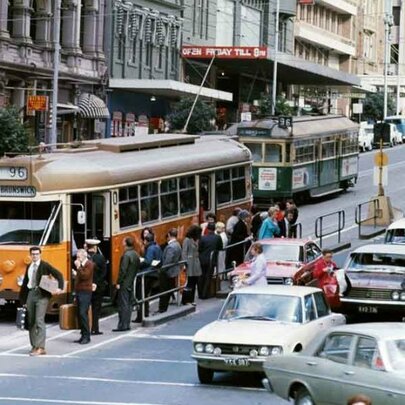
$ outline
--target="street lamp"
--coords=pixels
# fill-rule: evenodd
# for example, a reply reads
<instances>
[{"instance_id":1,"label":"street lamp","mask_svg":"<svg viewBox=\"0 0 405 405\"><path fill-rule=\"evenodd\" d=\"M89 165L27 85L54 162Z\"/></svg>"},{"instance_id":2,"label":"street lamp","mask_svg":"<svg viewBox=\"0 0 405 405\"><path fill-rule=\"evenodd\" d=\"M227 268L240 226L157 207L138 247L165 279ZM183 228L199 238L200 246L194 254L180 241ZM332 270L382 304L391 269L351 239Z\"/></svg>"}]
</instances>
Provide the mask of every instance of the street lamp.
<instances>
[{"instance_id":1,"label":"street lamp","mask_svg":"<svg viewBox=\"0 0 405 405\"><path fill-rule=\"evenodd\" d=\"M271 115L275 115L276 100L277 88L277 74L278 54L279 32L279 20L280 4L280 0L277 0L276 3L275 27L275 34L274 51L273 74L272 98L271 111Z\"/></svg>"},{"instance_id":2,"label":"street lamp","mask_svg":"<svg viewBox=\"0 0 405 405\"><path fill-rule=\"evenodd\" d=\"M384 103L383 118L384 120L387 116L388 90L388 67L390 51L389 45L390 43L390 38L391 28L393 24L393 18L392 14L387 12L384 18L385 31L384 54Z\"/></svg>"}]
</instances>

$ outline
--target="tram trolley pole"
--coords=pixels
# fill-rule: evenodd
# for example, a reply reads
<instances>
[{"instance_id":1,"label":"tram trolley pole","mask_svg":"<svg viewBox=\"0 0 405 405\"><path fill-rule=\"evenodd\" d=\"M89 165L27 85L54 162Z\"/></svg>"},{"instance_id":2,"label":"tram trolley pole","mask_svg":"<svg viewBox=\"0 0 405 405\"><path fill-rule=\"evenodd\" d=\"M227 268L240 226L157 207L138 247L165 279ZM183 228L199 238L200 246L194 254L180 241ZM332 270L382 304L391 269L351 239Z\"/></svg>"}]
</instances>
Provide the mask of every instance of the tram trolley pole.
<instances>
[{"instance_id":1,"label":"tram trolley pole","mask_svg":"<svg viewBox=\"0 0 405 405\"><path fill-rule=\"evenodd\" d=\"M379 199L375 197L375 199L365 202L358 204L355 210L355 222L358 226L358 239L369 239L378 235L385 232L385 228L377 229L377 221L381 216L381 212L380 208ZM366 234L362 233L362 226L373 226L374 231ZM367 217L363 219L364 207L366 207L368 215Z\"/></svg>"},{"instance_id":2,"label":"tram trolley pole","mask_svg":"<svg viewBox=\"0 0 405 405\"><path fill-rule=\"evenodd\" d=\"M345 210L340 210L331 213L320 216L316 219L315 224L315 235L319 240L319 244L322 249L323 247L323 239L328 236L337 234L337 240L338 244L330 249L336 252L350 247L352 243L348 242L342 243L341 238L341 233L345 226ZM325 232L324 227L325 219L329 219L331 218L336 220L335 225L329 232Z\"/></svg>"}]
</instances>

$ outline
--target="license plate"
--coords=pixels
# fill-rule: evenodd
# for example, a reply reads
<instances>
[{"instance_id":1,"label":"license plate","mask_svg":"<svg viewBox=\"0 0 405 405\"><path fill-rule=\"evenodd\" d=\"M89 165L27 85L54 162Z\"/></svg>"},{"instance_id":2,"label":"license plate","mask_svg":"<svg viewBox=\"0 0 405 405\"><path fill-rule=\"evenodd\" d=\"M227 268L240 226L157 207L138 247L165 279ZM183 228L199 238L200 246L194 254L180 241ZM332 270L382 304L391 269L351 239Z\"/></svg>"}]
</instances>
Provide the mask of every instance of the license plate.
<instances>
[{"instance_id":1,"label":"license plate","mask_svg":"<svg viewBox=\"0 0 405 405\"><path fill-rule=\"evenodd\" d=\"M362 313L377 314L378 312L378 308L373 306L359 306L358 308L358 312Z\"/></svg>"},{"instance_id":2,"label":"license plate","mask_svg":"<svg viewBox=\"0 0 405 405\"><path fill-rule=\"evenodd\" d=\"M246 367L250 366L250 362L248 358L226 358L228 359L224 359L224 361L226 365L235 366L239 366Z\"/></svg>"}]
</instances>

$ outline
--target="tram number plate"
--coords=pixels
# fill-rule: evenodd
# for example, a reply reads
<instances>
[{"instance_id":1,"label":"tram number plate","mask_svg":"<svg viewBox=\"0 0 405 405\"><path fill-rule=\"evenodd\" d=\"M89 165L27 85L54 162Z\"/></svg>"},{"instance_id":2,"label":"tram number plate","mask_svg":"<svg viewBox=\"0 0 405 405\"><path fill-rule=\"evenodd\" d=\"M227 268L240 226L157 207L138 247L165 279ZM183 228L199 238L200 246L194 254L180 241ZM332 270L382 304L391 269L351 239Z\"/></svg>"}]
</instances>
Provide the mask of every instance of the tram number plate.
<instances>
[{"instance_id":1,"label":"tram number plate","mask_svg":"<svg viewBox=\"0 0 405 405\"><path fill-rule=\"evenodd\" d=\"M246 367L250 366L250 362L248 358L235 358L237 359L232 358L231 358L224 359L226 365L235 366L239 366Z\"/></svg>"},{"instance_id":2,"label":"tram number plate","mask_svg":"<svg viewBox=\"0 0 405 405\"><path fill-rule=\"evenodd\" d=\"M358 312L362 313L377 314L378 312L378 311L377 307L371 306L359 306L358 308Z\"/></svg>"}]
</instances>

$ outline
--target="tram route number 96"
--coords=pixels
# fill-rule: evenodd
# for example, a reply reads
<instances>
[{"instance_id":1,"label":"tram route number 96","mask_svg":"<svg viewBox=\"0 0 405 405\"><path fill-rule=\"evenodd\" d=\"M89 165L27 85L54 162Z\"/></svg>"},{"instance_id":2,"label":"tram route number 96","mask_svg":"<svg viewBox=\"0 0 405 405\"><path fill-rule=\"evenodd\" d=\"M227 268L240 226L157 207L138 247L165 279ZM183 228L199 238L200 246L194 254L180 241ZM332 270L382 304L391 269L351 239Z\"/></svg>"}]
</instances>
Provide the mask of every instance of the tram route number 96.
<instances>
[{"instance_id":1,"label":"tram route number 96","mask_svg":"<svg viewBox=\"0 0 405 405\"><path fill-rule=\"evenodd\" d=\"M27 169L24 167L0 167L0 180L26 180L27 178Z\"/></svg>"},{"instance_id":2,"label":"tram route number 96","mask_svg":"<svg viewBox=\"0 0 405 405\"><path fill-rule=\"evenodd\" d=\"M283 129L292 128L293 124L293 120L292 116L282 116L278 117L278 126Z\"/></svg>"}]
</instances>

